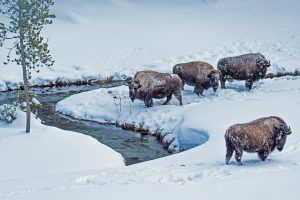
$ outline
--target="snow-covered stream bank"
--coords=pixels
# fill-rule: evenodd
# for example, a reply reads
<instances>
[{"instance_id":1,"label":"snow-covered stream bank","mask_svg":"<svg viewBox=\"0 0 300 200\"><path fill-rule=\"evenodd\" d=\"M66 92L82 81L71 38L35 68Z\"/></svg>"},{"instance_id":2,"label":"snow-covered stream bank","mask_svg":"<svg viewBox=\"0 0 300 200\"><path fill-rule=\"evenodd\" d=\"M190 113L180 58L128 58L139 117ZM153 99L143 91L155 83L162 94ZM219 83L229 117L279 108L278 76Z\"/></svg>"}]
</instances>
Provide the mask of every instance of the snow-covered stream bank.
<instances>
[{"instance_id":1,"label":"snow-covered stream bank","mask_svg":"<svg viewBox=\"0 0 300 200\"><path fill-rule=\"evenodd\" d=\"M173 99L168 106L161 105L165 100L156 100L153 107L146 109L143 102L137 100L132 104L128 97L128 86L123 86L107 89L100 89L72 96L62 101L57 104L57 111L62 113L79 119L92 120L103 122L109 122L123 124L130 124L150 130L150 133L155 134L159 133L163 138L163 142L168 145L169 151L178 151L191 148L203 143L208 139L208 132L211 123L216 123L213 118L198 129L193 129L193 127L185 127L181 126L186 123L186 112L192 108L199 107L199 111L195 111L190 115L200 120L211 117L211 113L207 109L208 105L217 106L233 102L239 100L244 100L245 108L239 107L242 103L236 103L237 108L227 112L227 106L219 108L221 113L217 114L226 117L227 113L230 115L237 109L242 109L246 116L250 116L252 112L246 113L249 109L248 102L251 102L251 98L256 98L261 95L271 93L278 87L278 93L287 91L284 87L291 88L297 92L300 88L296 87L300 79L299 77L284 77L280 78L263 80L255 84L254 89L249 92L246 90L242 82L235 81L228 84L228 88L224 90L219 89L217 93L213 93L211 89L205 92L206 97L199 97L193 93L193 87L188 87L183 93L183 98L184 106L179 106L177 101ZM261 108L271 100L266 99L261 101ZM278 111L279 105L273 104L274 108L274 116ZM221 117L212 114L212 117Z\"/></svg>"},{"instance_id":2,"label":"snow-covered stream bank","mask_svg":"<svg viewBox=\"0 0 300 200\"><path fill-rule=\"evenodd\" d=\"M77 171L124 166L124 160L122 156L110 148L100 143L91 137L86 136L72 132L66 131L52 127L42 125L40 121L32 117L32 130L30 134L26 134L24 130L25 113L18 111L17 114L17 119L11 124L0 123L0 178L0 182L13 179L20 179L28 177L32 177Z\"/></svg>"},{"instance_id":3,"label":"snow-covered stream bank","mask_svg":"<svg viewBox=\"0 0 300 200\"><path fill-rule=\"evenodd\" d=\"M98 140L102 144L106 145L119 153L124 157L126 165L134 164L170 155L163 147L162 144L157 141L155 137L145 135L144 137L139 133L130 131L126 131L111 125L101 125L94 122L86 122L72 119L59 114L55 110L56 103L72 95L101 87L112 87L120 84L114 84L110 85L76 87L54 88L34 89L37 98L42 105L42 107L38 109L38 116L41 120L43 125L56 127L65 130L83 134L88 135ZM4 93L0 93L0 104L7 102L13 102L14 98L17 96L18 92L8 92Z\"/></svg>"},{"instance_id":4,"label":"snow-covered stream bank","mask_svg":"<svg viewBox=\"0 0 300 200\"><path fill-rule=\"evenodd\" d=\"M173 66L179 63L189 62L198 60L207 62L216 67L218 60L224 57L238 55L251 52L259 52L264 54L271 62L272 66L268 69L267 78L270 74L275 75L279 73L297 73L299 77L300 66L297 61L300 56L300 46L282 42L271 43L273 42L251 41L248 42L235 42L222 46L215 46L207 49L178 56L170 56L163 58L160 57L147 63L137 64L126 66L126 62L131 61L132 57L138 59L139 54L132 53L133 55L126 57L120 61L118 65L113 64L108 66L98 64L95 66L77 66L65 67L61 72L60 68L56 68L50 69L46 68L38 74L34 73L34 78L29 82L36 87L55 86L82 85L95 84L99 82L108 83L116 81L124 81L129 76L133 76L137 71L149 69L162 72L172 73ZM17 89L22 86L22 82L21 77L17 74L22 71L12 70L15 67L13 66L7 68L3 67L0 70L5 70L0 75L0 91L4 91ZM117 60L121 58L116 58Z\"/></svg>"}]
</instances>

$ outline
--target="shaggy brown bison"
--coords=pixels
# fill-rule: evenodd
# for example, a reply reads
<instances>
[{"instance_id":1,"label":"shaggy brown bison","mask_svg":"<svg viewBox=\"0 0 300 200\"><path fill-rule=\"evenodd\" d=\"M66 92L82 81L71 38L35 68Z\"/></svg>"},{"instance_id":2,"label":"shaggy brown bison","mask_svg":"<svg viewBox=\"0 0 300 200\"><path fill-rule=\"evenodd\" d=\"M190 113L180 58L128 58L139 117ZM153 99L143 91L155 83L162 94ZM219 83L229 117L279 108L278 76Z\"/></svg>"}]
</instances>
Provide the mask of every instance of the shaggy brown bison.
<instances>
[{"instance_id":1,"label":"shaggy brown bison","mask_svg":"<svg viewBox=\"0 0 300 200\"><path fill-rule=\"evenodd\" d=\"M178 64L173 67L173 73L178 75L182 80L182 89L184 89L184 85L185 83L188 85L195 86L194 88L194 92L198 95L203 95L203 91L208 89L212 87L215 92L219 86L219 81L220 75L219 71L214 69L213 66L205 62L197 61L195 62L190 62L186 63Z\"/></svg>"},{"instance_id":2,"label":"shaggy brown bison","mask_svg":"<svg viewBox=\"0 0 300 200\"><path fill-rule=\"evenodd\" d=\"M166 73L162 73L151 71L143 71L141 72L137 72L134 79L130 77L127 80L129 88L129 95L132 101L139 99L144 101L146 107L153 107L153 98L159 99L167 97L166 101L164 102L164 106L171 100L173 95L179 100L181 106L182 104L182 98L181 93L182 81L178 75L173 75Z\"/></svg>"},{"instance_id":3,"label":"shaggy brown bison","mask_svg":"<svg viewBox=\"0 0 300 200\"><path fill-rule=\"evenodd\" d=\"M267 71L267 67L271 65L269 60L266 59L262 54L258 53L248 53L250 54L246 54L234 57L229 57L223 58L218 61L217 68L220 70L221 74L221 88L225 88L226 77L228 76L232 78L232 79L241 80L246 80L245 85L249 90L253 87L253 82L258 80L264 77Z\"/></svg>"},{"instance_id":4,"label":"shaggy brown bison","mask_svg":"<svg viewBox=\"0 0 300 200\"><path fill-rule=\"evenodd\" d=\"M287 136L292 133L291 129L287 125L284 120L278 117L274 116L265 117L243 124L237 124L229 127L225 134L225 138L227 151L226 156L226 165L231 158L234 151L235 151L235 158L238 164L242 165L241 160L243 151L250 152L257 152L260 159L265 161L269 154L276 148L280 151L282 150L285 144Z\"/></svg>"}]
</instances>

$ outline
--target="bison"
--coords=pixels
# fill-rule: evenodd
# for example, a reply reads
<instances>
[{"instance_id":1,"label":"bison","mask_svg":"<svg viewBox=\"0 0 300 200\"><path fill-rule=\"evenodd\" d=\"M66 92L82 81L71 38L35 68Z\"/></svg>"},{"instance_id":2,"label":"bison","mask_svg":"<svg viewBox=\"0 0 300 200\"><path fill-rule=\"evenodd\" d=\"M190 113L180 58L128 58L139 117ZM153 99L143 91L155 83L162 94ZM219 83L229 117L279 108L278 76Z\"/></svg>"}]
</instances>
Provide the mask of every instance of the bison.
<instances>
[{"instance_id":1,"label":"bison","mask_svg":"<svg viewBox=\"0 0 300 200\"><path fill-rule=\"evenodd\" d=\"M135 74L133 78L128 76L127 81L129 88L129 96L132 101L133 102L135 98L134 96L136 92L136 90L142 86L144 82L146 76L148 76L148 75L157 73L159 72L148 70L144 70L146 71L140 71Z\"/></svg>"},{"instance_id":2,"label":"bison","mask_svg":"<svg viewBox=\"0 0 300 200\"><path fill-rule=\"evenodd\" d=\"M284 120L278 117L274 116L270 116L257 119L248 123L242 124L237 124L229 127L225 134L225 139L227 151L226 154L226 164L228 164L231 158L234 151L235 151L235 158L239 165L242 165L241 158L244 151L252 153L257 152L260 159L265 161L269 154L276 148L281 152L286 142L287 135L290 135L292 132L290 127L288 127Z\"/></svg>"},{"instance_id":3,"label":"bison","mask_svg":"<svg viewBox=\"0 0 300 200\"><path fill-rule=\"evenodd\" d=\"M251 89L253 85L253 82L258 80L262 78L266 75L267 69L270 65L271 67L270 61L265 58L262 54L258 53L251 53L233 57L229 57L223 58L218 61L217 67L218 69L221 73L221 88L224 89L225 87L226 77L231 77L232 79L241 80L246 80L245 84L246 88Z\"/></svg>"},{"instance_id":4,"label":"bison","mask_svg":"<svg viewBox=\"0 0 300 200\"><path fill-rule=\"evenodd\" d=\"M215 93L219 85L220 74L218 70L215 70L213 66L205 62L197 61L194 62L190 62L186 63L178 64L173 67L173 73L178 75L182 80L182 89L184 89L184 85L185 83L188 85L195 86L194 88L194 92L198 95L203 95L203 91L208 89L212 87Z\"/></svg>"},{"instance_id":5,"label":"bison","mask_svg":"<svg viewBox=\"0 0 300 200\"><path fill-rule=\"evenodd\" d=\"M171 99L173 94L179 101L180 105L182 105L182 98L181 94L182 82L179 76L174 74L173 75L166 73L162 73L151 71L142 71L135 74L134 78L130 77L127 80L129 88L129 95L133 103L134 99L139 99L144 101L146 107L153 107L153 98L160 99L167 97L166 101L164 103L165 106Z\"/></svg>"}]
</instances>

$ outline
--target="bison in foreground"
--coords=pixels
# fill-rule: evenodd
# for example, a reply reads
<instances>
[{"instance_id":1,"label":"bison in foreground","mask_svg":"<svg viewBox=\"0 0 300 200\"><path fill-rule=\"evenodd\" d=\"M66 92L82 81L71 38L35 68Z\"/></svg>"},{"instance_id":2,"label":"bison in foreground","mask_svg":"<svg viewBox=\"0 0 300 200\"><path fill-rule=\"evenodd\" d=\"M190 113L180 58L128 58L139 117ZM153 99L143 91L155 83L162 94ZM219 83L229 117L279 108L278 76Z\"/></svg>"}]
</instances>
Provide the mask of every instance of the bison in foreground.
<instances>
[{"instance_id":1,"label":"bison in foreground","mask_svg":"<svg viewBox=\"0 0 300 200\"><path fill-rule=\"evenodd\" d=\"M257 152L260 159L265 161L269 154L276 148L281 152L286 142L287 135L291 134L292 132L283 119L278 117L272 116L270 117L265 117L243 124L237 124L229 127L225 134L225 139L227 151L226 154L226 164L228 164L231 158L234 151L235 151L235 158L237 162L241 165L241 160L243 151L250 152Z\"/></svg>"},{"instance_id":2,"label":"bison in foreground","mask_svg":"<svg viewBox=\"0 0 300 200\"><path fill-rule=\"evenodd\" d=\"M232 78L232 79L241 80L246 80L245 85L249 90L253 87L253 82L258 80L262 78L266 75L267 69L270 65L270 61L265 58L262 54L258 53L248 53L250 54L246 54L234 57L229 57L223 58L218 61L217 68L220 70L221 74L221 88L225 88L226 77L228 76Z\"/></svg>"},{"instance_id":3,"label":"bison in foreground","mask_svg":"<svg viewBox=\"0 0 300 200\"><path fill-rule=\"evenodd\" d=\"M208 89L212 87L214 91L215 92L219 86L219 81L220 75L219 71L214 69L213 66L205 62L198 61L196 62L190 62L186 63L178 64L173 67L173 73L178 75L182 80L182 90L183 88L185 83L191 86L195 86L194 88L194 92L198 95L203 95L203 91Z\"/></svg>"},{"instance_id":4,"label":"bison in foreground","mask_svg":"<svg viewBox=\"0 0 300 200\"><path fill-rule=\"evenodd\" d=\"M133 103L134 99L139 99L144 101L146 107L153 107L153 98L160 99L167 97L166 101L164 103L165 106L171 99L173 94L179 101L180 105L182 105L182 98L181 94L182 82L178 75L173 75L166 73L162 73L151 71L143 71L137 73L134 78L128 77L127 81L129 88L129 95Z\"/></svg>"}]
</instances>

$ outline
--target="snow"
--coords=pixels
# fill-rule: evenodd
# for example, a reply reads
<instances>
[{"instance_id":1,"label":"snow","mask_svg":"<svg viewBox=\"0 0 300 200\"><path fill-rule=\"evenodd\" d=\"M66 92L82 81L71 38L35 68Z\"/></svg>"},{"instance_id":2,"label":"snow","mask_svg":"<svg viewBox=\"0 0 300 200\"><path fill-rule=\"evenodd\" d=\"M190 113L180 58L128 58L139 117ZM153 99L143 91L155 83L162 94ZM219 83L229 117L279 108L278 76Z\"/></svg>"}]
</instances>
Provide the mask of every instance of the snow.
<instances>
[{"instance_id":1,"label":"snow","mask_svg":"<svg viewBox=\"0 0 300 200\"><path fill-rule=\"evenodd\" d=\"M261 114L264 116L273 115L278 115L277 110L281 107L275 104L283 105L290 104L285 100L287 95L292 96L288 91L293 91L297 94L300 88L296 86L300 83L300 78L292 78L282 78L271 80L264 80L255 83L254 89L248 92L244 85L244 81L235 81L227 84L228 89L219 91L215 93L210 89L205 92L206 97L199 97L193 93L193 87L187 87L183 94L183 100L184 106L179 106L176 97L172 99L170 104L166 106L162 104L165 100L155 100L152 108L145 109L144 102L137 100L132 104L128 96L128 86L123 86L107 89L103 88L75 95L63 100L57 104L56 110L62 113L79 119L94 120L101 122L108 122L124 124L134 124L137 126L141 126L145 129L150 129L153 133L159 130L166 136L163 141L167 143L175 138L168 150L173 150L178 151L182 148L184 149L196 146L206 141L209 125L217 119L221 114L224 118L228 112L229 117L233 117L232 124L237 117L241 119L240 115L246 115L250 121L253 113L252 109L250 113L245 112L251 107L252 99L259 102L262 106L255 105L254 107L262 110ZM199 116L209 119L202 123L200 128L189 127L185 130L182 126L186 123L187 113L191 109L190 116L196 116L192 112L200 114L193 118L199 120ZM114 101L114 97L121 99L121 110L116 108L118 102ZM267 101L270 106L270 112L266 114ZM191 130L202 130L200 135ZM255 114L252 119L258 118L261 115ZM243 111L245 113L236 114L237 110ZM274 97L277 102L271 103ZM189 146L182 145L180 141L184 144L189 144ZM228 104L235 106L228 108ZM211 110L204 110L211 106ZM273 98L269 99L270 92ZM246 104L246 110L242 108ZM241 101L247 101L242 104ZM218 108L218 111L213 111Z\"/></svg>"},{"instance_id":2,"label":"snow","mask_svg":"<svg viewBox=\"0 0 300 200\"><path fill-rule=\"evenodd\" d=\"M31 100L33 104L35 104L39 106L43 106L42 105L36 98L32 98L32 100Z\"/></svg>"},{"instance_id":3,"label":"snow","mask_svg":"<svg viewBox=\"0 0 300 200\"><path fill-rule=\"evenodd\" d=\"M24 130L25 113L18 111L17 114L17 119L11 124L0 123L0 160L1 164L0 169L0 179L2 182L6 180L55 174L76 171L80 171L97 169L124 166L124 160L121 155L108 147L103 145L93 138L79 134L41 125L39 120L32 118L32 130L30 134L26 134Z\"/></svg>"},{"instance_id":4,"label":"snow","mask_svg":"<svg viewBox=\"0 0 300 200\"><path fill-rule=\"evenodd\" d=\"M286 198L291 199L298 199L297 184L300 177L300 142L298 117L300 100L300 78L289 77L264 80L256 83L254 88L249 93L244 87L242 82L235 81L230 83L226 90L218 90L216 94L208 90L203 98L197 96L192 93L192 87L187 88L183 95L185 102L183 107L177 106L175 100L166 106L158 105L164 100L156 100L153 108L145 108L141 102L134 102L132 106L135 117L139 120L146 112L150 118L145 120L145 124L154 120L161 121L162 126L169 126L182 131L177 136L183 141L190 141L198 135L209 135L208 141L200 146L191 149L171 156L127 167L63 173L52 176L32 177L4 180L0 180L0 196L9 199L38 199L42 198L57 199L65 198L72 199L93 198L97 196L107 199L119 199L124 197L134 199L151 199L155 198L160 199L170 198L175 199L202 197L206 199L263 199L267 198L278 199ZM234 159L230 160L230 165L225 165L225 144L224 137L225 131L231 124L248 122L257 118L270 115L281 116L292 129L292 134L287 137L287 142L282 152L274 151L265 162L259 160L256 154L244 153L242 160L244 165L239 167ZM98 99L112 98L113 94L121 94L126 93L126 87L122 86L112 89L99 89L72 96L58 104L58 108L63 108L63 104L80 117L83 111L86 117L94 116L94 120L105 119L95 115L94 109L100 114L107 109L113 110L113 105L107 104L106 108L101 107L104 102ZM174 124L170 119L179 120ZM111 119L118 115L110 115Z\"/></svg>"},{"instance_id":5,"label":"snow","mask_svg":"<svg viewBox=\"0 0 300 200\"><path fill-rule=\"evenodd\" d=\"M215 94L210 90L205 92L206 97L199 97L193 93L193 87L188 87L183 93L184 107L178 106L176 100L172 100L170 104L166 106L160 105L164 100L156 100L153 108L145 108L142 102L135 102L131 105L124 103L122 108L123 112L118 116L111 100L114 95L126 96L128 89L125 85L110 89L99 89L72 96L58 103L57 110L78 118L91 119L99 121L107 120L91 111L97 110L97 113L110 113L106 118L127 122L141 123L152 130L159 127L166 132L174 132L166 136L176 138L172 146L207 142L199 146L182 153L119 170L103 175L99 172L91 172L89 176L80 176L75 181L79 188L83 186L92 186L106 193L109 198L118 199L118 194L108 195L113 185L118 185L118 190L130 194L133 186L137 190L150 192L155 191L160 194L157 198L162 199L168 194L168 198L179 199L183 196L182 191L189 192L188 196L192 198L199 195L209 199L240 199L241 195L245 199L262 199L266 197L274 199L280 199L287 196L291 199L297 199L297 190L295 190L295 184L300 176L299 170L300 164L300 144L298 116L300 101L300 78L294 77L285 77L281 78L263 80L256 83L250 92L245 89L243 81L234 81L227 84L227 89L219 90ZM287 142L282 152L274 151L265 162L259 160L256 154L244 153L242 160L243 166L239 167L233 157L229 166L225 165L225 146L224 135L227 128L233 124L248 122L263 116L281 116L292 129L292 134L287 137ZM90 193L98 194L90 187L86 190L79 190L84 194ZM129 105L131 106L132 114L128 114ZM84 95L84 104L79 105ZM269 192L275 190L276 194ZM216 187L218 192L213 192Z\"/></svg>"},{"instance_id":6,"label":"snow","mask_svg":"<svg viewBox=\"0 0 300 200\"><path fill-rule=\"evenodd\" d=\"M169 147L172 150L195 147L186 151L160 159L125 167L119 154L98 143L91 138L41 125L39 121L34 120L32 134L26 135L23 131L24 116L20 116L12 125L0 124L0 199L93 199L99 197L106 199L199 199L279 199L295 200L299 198L298 184L300 176L300 138L299 133L300 77L284 77L272 79L266 79L255 83L251 91L246 91L243 81L234 81L226 84L227 88L214 93L211 89L204 92L205 97L198 97L193 92L193 87L186 87L183 96L184 106L179 106L175 97L167 106L162 106L163 100L154 100L153 108L145 108L144 103L137 100L132 104L128 97L128 87L124 86L107 89L99 89L72 96L58 103L57 110L73 117L104 122L134 123L154 132L158 130L166 134L164 142L173 141ZM220 58L252 52L261 52L273 64L267 72L292 72L300 69L300 31L299 16L300 2L296 0L277 1L267 0L252 0L242 1L236 0L198 1L194 0L170 2L164 1L109 0L95 1L64 0L56 2L57 21L44 32L51 37L50 44L56 63L53 69L44 69L31 80L34 85L59 80L101 79L113 75L117 79L133 75L137 70L148 69L170 73L174 64L196 60L206 61L215 66ZM243 166L238 166L233 158L229 165L225 165L225 146L224 135L227 128L233 124L249 122L260 117L271 115L282 117L292 129L282 152L274 151L265 162L259 160L256 154L243 153ZM0 89L15 88L21 79L21 71L17 72L17 67L11 65L6 67L0 66ZM4 55L1 49L0 58Z\"/></svg>"},{"instance_id":7,"label":"snow","mask_svg":"<svg viewBox=\"0 0 300 200\"><path fill-rule=\"evenodd\" d=\"M45 36L50 38L50 48L56 62L53 68L43 68L39 74L33 72L32 84L37 85L60 81L68 81L104 79L111 76L117 79L124 79L124 75L131 76L137 71L143 69L149 69L166 72L171 72L173 66L178 63L197 60L205 61L215 66L220 58L252 52L259 52L263 54L270 60L272 65L269 72L293 72L300 69L298 59L300 55L299 37L300 27L298 22L300 5L298 0L278 1L266 0L262 2L257 0L251 1L224 0L214 1L195 1L172 3L154 2L149 5L149 1L128 1L124 0L114 1L104 0L99 2L92 0L82 2L78 0L68 1L57 1L53 9L57 16L55 23L47 27L44 32ZM1 91L16 87L21 83L22 75L20 67L12 65L4 66L0 63L0 87ZM5 59L7 51L0 49L0 60Z\"/></svg>"}]
</instances>

